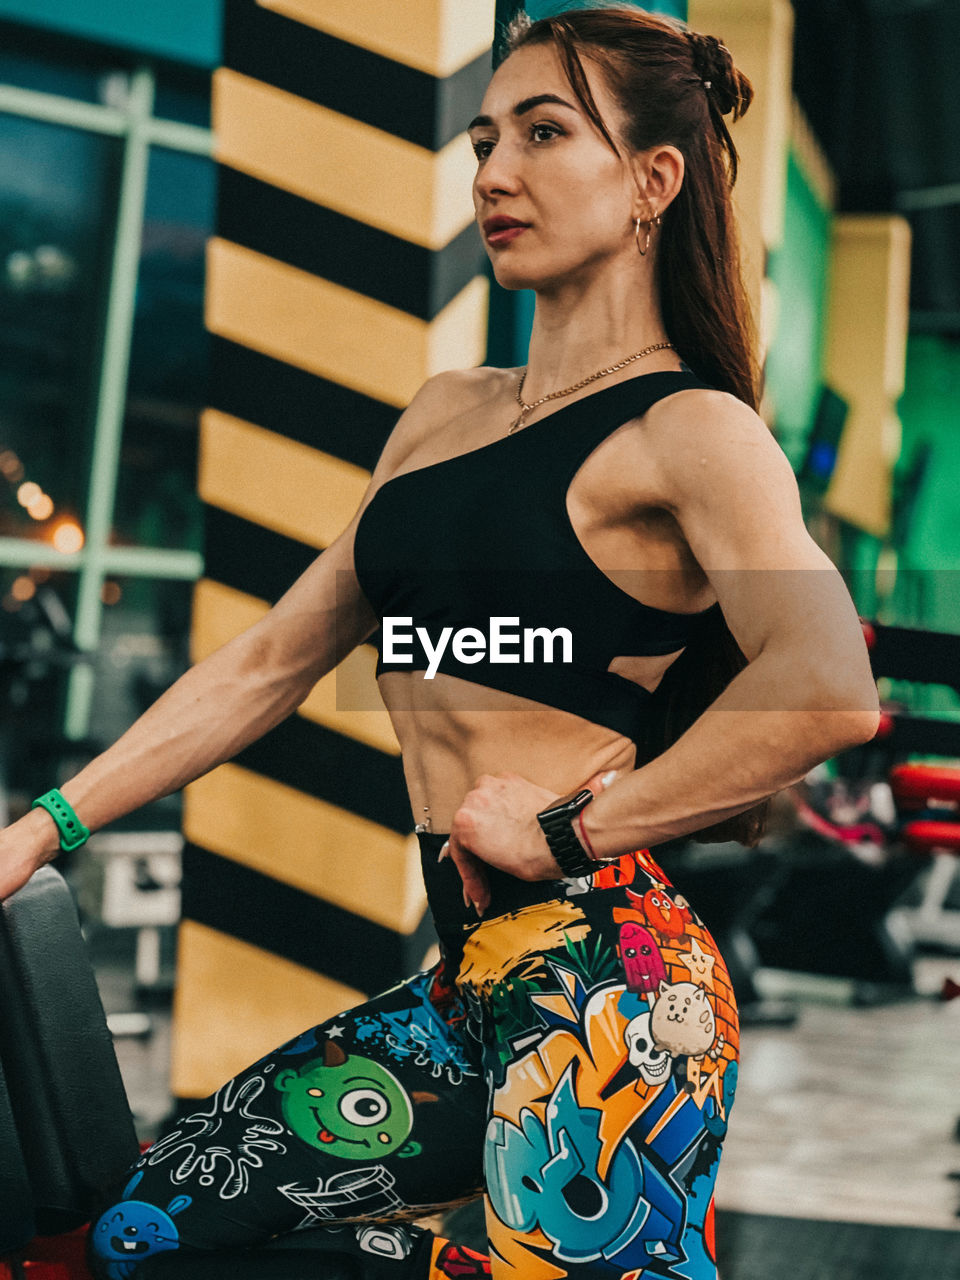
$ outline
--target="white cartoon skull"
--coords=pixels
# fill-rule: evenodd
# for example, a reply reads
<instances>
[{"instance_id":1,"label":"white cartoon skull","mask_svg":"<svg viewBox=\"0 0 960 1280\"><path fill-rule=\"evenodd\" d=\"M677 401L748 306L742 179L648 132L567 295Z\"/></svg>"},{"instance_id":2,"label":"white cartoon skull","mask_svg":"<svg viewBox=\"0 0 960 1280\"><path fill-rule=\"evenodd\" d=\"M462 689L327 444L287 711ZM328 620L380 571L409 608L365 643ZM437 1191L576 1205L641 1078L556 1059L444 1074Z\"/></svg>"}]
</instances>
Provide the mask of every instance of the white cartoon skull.
<instances>
[{"instance_id":1,"label":"white cartoon skull","mask_svg":"<svg viewBox=\"0 0 960 1280\"><path fill-rule=\"evenodd\" d=\"M650 1028L651 1013L647 1011L635 1016L628 1024L624 1033L624 1039L629 1051L628 1057L631 1065L637 1068L644 1082L652 1085L664 1083L668 1077L672 1059L670 1053L654 1043Z\"/></svg>"}]
</instances>

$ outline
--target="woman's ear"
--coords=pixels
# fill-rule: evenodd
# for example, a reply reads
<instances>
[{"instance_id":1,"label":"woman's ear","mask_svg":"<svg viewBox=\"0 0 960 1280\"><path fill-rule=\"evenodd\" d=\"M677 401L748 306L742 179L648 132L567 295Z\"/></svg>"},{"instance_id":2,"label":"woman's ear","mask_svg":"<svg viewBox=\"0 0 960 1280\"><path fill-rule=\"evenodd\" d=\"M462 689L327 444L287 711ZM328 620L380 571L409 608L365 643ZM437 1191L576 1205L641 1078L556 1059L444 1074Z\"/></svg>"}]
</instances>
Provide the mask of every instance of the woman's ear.
<instances>
[{"instance_id":1,"label":"woman's ear","mask_svg":"<svg viewBox=\"0 0 960 1280\"><path fill-rule=\"evenodd\" d=\"M674 145L665 144L655 149L650 160L648 192L654 199L657 213L662 214L676 197L682 186L685 170L684 154Z\"/></svg>"},{"instance_id":2,"label":"woman's ear","mask_svg":"<svg viewBox=\"0 0 960 1280\"><path fill-rule=\"evenodd\" d=\"M676 196L682 185L685 168L684 156L676 146L664 144L630 156L630 163L637 191L637 195L632 216L646 222L663 213Z\"/></svg>"}]
</instances>

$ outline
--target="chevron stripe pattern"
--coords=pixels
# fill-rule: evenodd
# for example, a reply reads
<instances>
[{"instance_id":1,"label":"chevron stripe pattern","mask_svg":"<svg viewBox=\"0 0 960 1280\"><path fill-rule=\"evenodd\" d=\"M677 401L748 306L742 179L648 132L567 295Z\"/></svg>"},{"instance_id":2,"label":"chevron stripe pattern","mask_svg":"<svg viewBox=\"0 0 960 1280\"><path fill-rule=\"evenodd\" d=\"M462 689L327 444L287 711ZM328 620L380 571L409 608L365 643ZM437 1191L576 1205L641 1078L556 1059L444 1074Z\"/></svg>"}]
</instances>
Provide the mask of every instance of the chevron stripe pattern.
<instances>
[{"instance_id":1,"label":"chevron stripe pattern","mask_svg":"<svg viewBox=\"0 0 960 1280\"><path fill-rule=\"evenodd\" d=\"M488 288L469 195L474 161L463 129L479 104L489 73L496 0L226 0L223 65L214 72L213 115L219 183L216 233L207 246L206 322L213 348L209 404L201 419L199 485L206 521L206 575L196 586L190 633L196 662L257 621L353 516L387 434L424 379L443 368L479 365L486 350ZM178 1099L202 1097L270 1048L416 969L432 943L396 738L374 688L375 650L365 644L318 684L296 714L231 761L189 786L185 799L184 917L180 931L171 1087ZM358 694L343 711L343 681Z\"/></svg>"}]
</instances>

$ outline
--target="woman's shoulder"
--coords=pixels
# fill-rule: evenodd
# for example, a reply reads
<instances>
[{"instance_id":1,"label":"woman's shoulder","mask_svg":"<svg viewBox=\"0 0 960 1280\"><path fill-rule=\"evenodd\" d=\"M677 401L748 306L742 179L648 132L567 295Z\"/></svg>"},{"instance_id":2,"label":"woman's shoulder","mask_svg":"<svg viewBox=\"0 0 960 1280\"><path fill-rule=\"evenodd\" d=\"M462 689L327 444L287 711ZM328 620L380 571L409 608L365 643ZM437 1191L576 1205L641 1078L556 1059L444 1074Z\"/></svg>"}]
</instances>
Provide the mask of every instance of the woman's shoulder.
<instances>
[{"instance_id":1,"label":"woman's shoulder","mask_svg":"<svg viewBox=\"0 0 960 1280\"><path fill-rule=\"evenodd\" d=\"M703 486L715 492L724 479L753 489L760 485L793 490L796 484L791 466L771 428L758 412L730 392L713 388L689 388L674 393L653 405L642 421L642 448L651 479L655 476L665 492L677 497Z\"/></svg>"},{"instance_id":2,"label":"woman's shoulder","mask_svg":"<svg viewBox=\"0 0 960 1280\"><path fill-rule=\"evenodd\" d=\"M417 395L428 394L434 402L447 400L452 408L462 410L465 406L464 398L480 403L509 389L511 394L519 379L522 370L502 368L491 366L477 366L468 368L445 370L429 378Z\"/></svg>"},{"instance_id":3,"label":"woman's shoulder","mask_svg":"<svg viewBox=\"0 0 960 1280\"><path fill-rule=\"evenodd\" d=\"M521 370L502 369L490 366L478 366L469 368L445 370L429 377L417 393L404 416L408 419L408 435L422 439L453 418L505 394L512 395Z\"/></svg>"},{"instance_id":4,"label":"woman's shoulder","mask_svg":"<svg viewBox=\"0 0 960 1280\"><path fill-rule=\"evenodd\" d=\"M771 429L758 412L730 392L711 387L684 387L655 402L643 417L645 432L652 444L660 443L672 453L681 445L695 446L705 438L774 441Z\"/></svg>"},{"instance_id":5,"label":"woman's shoulder","mask_svg":"<svg viewBox=\"0 0 960 1280\"><path fill-rule=\"evenodd\" d=\"M385 445L378 468L384 479L396 471L411 453L454 418L496 398L511 395L520 371L508 370L485 366L445 370L430 376L421 386L395 425Z\"/></svg>"}]
</instances>

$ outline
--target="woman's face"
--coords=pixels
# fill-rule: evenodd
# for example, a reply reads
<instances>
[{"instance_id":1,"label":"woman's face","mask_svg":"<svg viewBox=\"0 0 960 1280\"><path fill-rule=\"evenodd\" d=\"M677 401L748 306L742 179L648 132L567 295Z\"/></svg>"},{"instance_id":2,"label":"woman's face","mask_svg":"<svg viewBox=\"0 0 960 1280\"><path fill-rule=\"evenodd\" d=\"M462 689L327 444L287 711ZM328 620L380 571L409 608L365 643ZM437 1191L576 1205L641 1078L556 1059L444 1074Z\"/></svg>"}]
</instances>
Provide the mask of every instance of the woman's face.
<instances>
[{"instance_id":1,"label":"woman's face","mask_svg":"<svg viewBox=\"0 0 960 1280\"><path fill-rule=\"evenodd\" d=\"M632 219L638 200L637 182L629 165L614 152L583 111L568 82L553 45L526 46L511 54L497 69L484 96L479 117L470 126L470 138L479 161L473 188L476 217L499 284L510 289L546 288L556 281L588 277L609 259L628 254L634 266L636 255ZM598 108L608 130L619 143L622 115L598 66L585 56L581 59ZM495 233L488 220L503 217L525 224L521 231ZM647 209L641 204L637 211L646 217Z\"/></svg>"}]
</instances>

